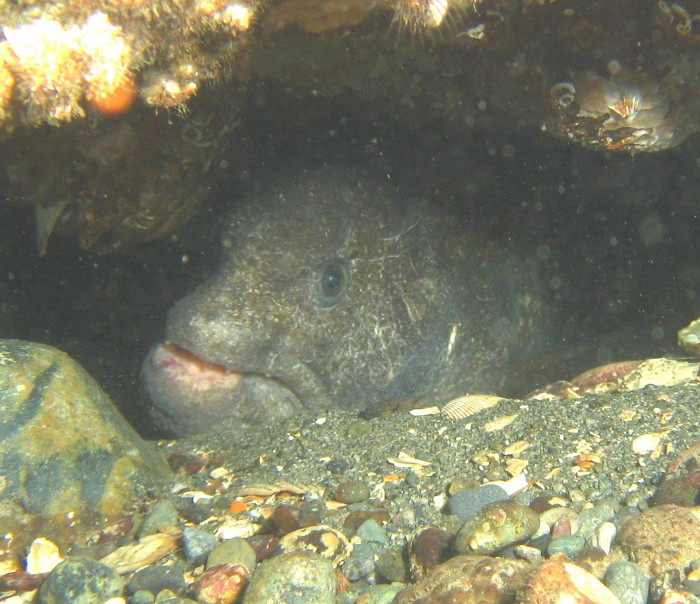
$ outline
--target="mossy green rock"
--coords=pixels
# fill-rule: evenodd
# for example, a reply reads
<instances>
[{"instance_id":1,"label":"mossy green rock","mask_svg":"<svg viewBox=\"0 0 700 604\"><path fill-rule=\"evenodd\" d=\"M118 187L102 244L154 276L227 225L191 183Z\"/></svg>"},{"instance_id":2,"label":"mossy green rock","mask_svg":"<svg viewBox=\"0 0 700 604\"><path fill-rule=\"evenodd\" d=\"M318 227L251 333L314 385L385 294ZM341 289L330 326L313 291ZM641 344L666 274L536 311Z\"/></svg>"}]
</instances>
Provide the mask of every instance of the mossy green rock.
<instances>
[{"instance_id":1,"label":"mossy green rock","mask_svg":"<svg viewBox=\"0 0 700 604\"><path fill-rule=\"evenodd\" d=\"M130 505L153 496L170 474L167 465L157 452L137 434L124 419L94 379L68 355L50 346L17 340L0 340L0 491L0 531L12 532L19 543L31 538L49 522L57 539L72 540L81 527L120 517Z\"/></svg>"}]
</instances>

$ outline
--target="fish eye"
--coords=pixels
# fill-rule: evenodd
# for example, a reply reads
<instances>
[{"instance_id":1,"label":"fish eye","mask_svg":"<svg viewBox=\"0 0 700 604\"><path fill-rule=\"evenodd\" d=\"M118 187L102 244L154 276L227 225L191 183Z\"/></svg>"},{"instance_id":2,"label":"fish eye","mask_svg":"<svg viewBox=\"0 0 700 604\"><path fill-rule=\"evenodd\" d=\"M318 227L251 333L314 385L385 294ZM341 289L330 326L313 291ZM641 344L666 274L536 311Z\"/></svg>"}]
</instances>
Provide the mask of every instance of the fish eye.
<instances>
[{"instance_id":1,"label":"fish eye","mask_svg":"<svg viewBox=\"0 0 700 604\"><path fill-rule=\"evenodd\" d=\"M323 306L333 306L346 292L348 288L350 280L350 274L347 262L341 259L334 259L327 262L319 272L318 289Z\"/></svg>"}]
</instances>

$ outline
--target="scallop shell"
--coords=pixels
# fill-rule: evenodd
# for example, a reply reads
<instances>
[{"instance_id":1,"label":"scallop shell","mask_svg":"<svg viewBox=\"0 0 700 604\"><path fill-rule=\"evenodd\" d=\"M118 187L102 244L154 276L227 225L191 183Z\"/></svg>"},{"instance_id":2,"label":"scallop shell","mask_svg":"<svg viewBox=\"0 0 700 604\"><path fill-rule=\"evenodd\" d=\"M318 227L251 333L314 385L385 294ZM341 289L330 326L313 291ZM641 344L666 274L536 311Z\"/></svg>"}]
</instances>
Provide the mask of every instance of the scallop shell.
<instances>
[{"instance_id":1,"label":"scallop shell","mask_svg":"<svg viewBox=\"0 0 700 604\"><path fill-rule=\"evenodd\" d=\"M442 414L452 419L463 419L496 405L500 401L505 399L502 397L493 395L477 394L472 395L466 395L453 399L444 405L441 410Z\"/></svg>"}]
</instances>

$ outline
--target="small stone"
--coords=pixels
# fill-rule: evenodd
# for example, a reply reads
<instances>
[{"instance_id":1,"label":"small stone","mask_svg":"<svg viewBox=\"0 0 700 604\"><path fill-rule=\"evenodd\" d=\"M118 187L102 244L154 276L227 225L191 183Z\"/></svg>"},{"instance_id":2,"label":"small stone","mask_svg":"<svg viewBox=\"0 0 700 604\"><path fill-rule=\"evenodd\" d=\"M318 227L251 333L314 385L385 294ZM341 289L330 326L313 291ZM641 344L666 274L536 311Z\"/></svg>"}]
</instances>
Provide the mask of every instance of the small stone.
<instances>
[{"instance_id":1,"label":"small stone","mask_svg":"<svg viewBox=\"0 0 700 604\"><path fill-rule=\"evenodd\" d=\"M392 604L397 594L402 590L404 586L400 584L393 584L391 585L383 584L381 585L376 585L371 587L361 594L356 601L355 604Z\"/></svg>"},{"instance_id":2,"label":"small stone","mask_svg":"<svg viewBox=\"0 0 700 604\"><path fill-rule=\"evenodd\" d=\"M148 566L135 572L126 588L127 595L132 595L139 591L147 591L153 594L157 594L164 589L170 589L176 594L183 591L187 585L185 580L183 571L176 566L167 566L157 565L155 566Z\"/></svg>"},{"instance_id":3,"label":"small stone","mask_svg":"<svg viewBox=\"0 0 700 604\"><path fill-rule=\"evenodd\" d=\"M393 517L392 522L399 528L407 529L411 529L415 527L416 523L416 515L414 509L408 508L400 512Z\"/></svg>"},{"instance_id":4,"label":"small stone","mask_svg":"<svg viewBox=\"0 0 700 604\"><path fill-rule=\"evenodd\" d=\"M409 553L411 573L414 579L420 580L426 577L435 567L444 562L449 558L449 548L453 536L450 532L434 527L429 527L416 535L410 544Z\"/></svg>"},{"instance_id":5,"label":"small stone","mask_svg":"<svg viewBox=\"0 0 700 604\"><path fill-rule=\"evenodd\" d=\"M349 424L347 430L347 436L351 438L357 438L363 436L369 432L371 428L370 422L362 418L358 418Z\"/></svg>"},{"instance_id":6,"label":"small stone","mask_svg":"<svg viewBox=\"0 0 700 604\"><path fill-rule=\"evenodd\" d=\"M281 504L276 506L273 512L272 519L279 529L282 534L287 534L300 529L303 525L300 519L300 510L292 506L285 504Z\"/></svg>"},{"instance_id":7,"label":"small stone","mask_svg":"<svg viewBox=\"0 0 700 604\"><path fill-rule=\"evenodd\" d=\"M340 483L336 489L334 495L336 500L342 503L350 504L359 503L367 500L370 496L370 489L366 483L359 481L345 481L347 482Z\"/></svg>"},{"instance_id":8,"label":"small stone","mask_svg":"<svg viewBox=\"0 0 700 604\"><path fill-rule=\"evenodd\" d=\"M391 520L389 514L384 510L357 510L349 513L343 523L343 528L347 535L352 535L358 529L360 525L370 518L379 523L387 523Z\"/></svg>"},{"instance_id":9,"label":"small stone","mask_svg":"<svg viewBox=\"0 0 700 604\"><path fill-rule=\"evenodd\" d=\"M348 469L350 464L346 461L341 459L332 459L327 463L326 467L328 471L335 475L339 475L345 473Z\"/></svg>"},{"instance_id":10,"label":"small stone","mask_svg":"<svg viewBox=\"0 0 700 604\"><path fill-rule=\"evenodd\" d=\"M405 582L407 573L406 563L400 550L392 549L381 554L376 562L376 567L380 574L386 581L391 583L396 582Z\"/></svg>"},{"instance_id":11,"label":"small stone","mask_svg":"<svg viewBox=\"0 0 700 604\"><path fill-rule=\"evenodd\" d=\"M690 593L684 590L676 590L673 589L666 591L658 604L700 604L700 600Z\"/></svg>"},{"instance_id":12,"label":"small stone","mask_svg":"<svg viewBox=\"0 0 700 604\"><path fill-rule=\"evenodd\" d=\"M569 558L573 557L576 554L585 546L585 538L575 535L570 535L550 540L547 549L547 555L550 557L557 553L564 553Z\"/></svg>"},{"instance_id":13,"label":"small stone","mask_svg":"<svg viewBox=\"0 0 700 604\"><path fill-rule=\"evenodd\" d=\"M541 563L530 577L527 584L519 595L517 601L523 604L559 604L566 602L581 604L621 604L619 599L602 583L591 574L576 565L556 559L550 559Z\"/></svg>"},{"instance_id":14,"label":"small stone","mask_svg":"<svg viewBox=\"0 0 700 604\"><path fill-rule=\"evenodd\" d=\"M129 604L153 604L155 601L155 596L152 592L145 590L139 590L130 596L129 600Z\"/></svg>"},{"instance_id":15,"label":"small stone","mask_svg":"<svg viewBox=\"0 0 700 604\"><path fill-rule=\"evenodd\" d=\"M488 504L509 499L508 493L501 487L493 484L488 484L477 488L461 491L457 493L449 499L448 508L450 513L459 517L463 522L467 521Z\"/></svg>"},{"instance_id":16,"label":"small stone","mask_svg":"<svg viewBox=\"0 0 700 604\"><path fill-rule=\"evenodd\" d=\"M556 506L540 513L540 519L541 527L537 534L539 537L544 526L551 532L554 531L555 526L560 533L563 525L568 522L569 534L574 534L578 531L579 523L578 514L571 508L560 506ZM556 538L555 534L551 533L552 538Z\"/></svg>"},{"instance_id":17,"label":"small stone","mask_svg":"<svg viewBox=\"0 0 700 604\"><path fill-rule=\"evenodd\" d=\"M277 553L279 546L279 539L273 535L254 535L246 539L247 541L254 551L258 562L268 558Z\"/></svg>"},{"instance_id":18,"label":"small stone","mask_svg":"<svg viewBox=\"0 0 700 604\"><path fill-rule=\"evenodd\" d=\"M653 577L652 578L649 585L649 601L655 603L660 602L665 592L675 589L679 589L682 584L681 575L679 569L671 569L660 573Z\"/></svg>"},{"instance_id":19,"label":"small stone","mask_svg":"<svg viewBox=\"0 0 700 604\"><path fill-rule=\"evenodd\" d=\"M401 591L394 600L392 604L407 604L449 602L457 602L461 604L496 603L514 602L515 594L526 582L530 565L525 561L501 558L491 558L483 556L461 555L453 558L435 568L426 579Z\"/></svg>"},{"instance_id":20,"label":"small stone","mask_svg":"<svg viewBox=\"0 0 700 604\"><path fill-rule=\"evenodd\" d=\"M214 535L195 527L186 527L183 532L182 539L183 553L188 562L196 566L198 566L204 563L208 555L219 543L218 538Z\"/></svg>"},{"instance_id":21,"label":"small stone","mask_svg":"<svg viewBox=\"0 0 700 604\"><path fill-rule=\"evenodd\" d=\"M610 564L604 575L603 581L607 586L619 599L624 604L646 604L649 588L649 580L643 570L639 565L624 561L617 561Z\"/></svg>"},{"instance_id":22,"label":"small stone","mask_svg":"<svg viewBox=\"0 0 700 604\"><path fill-rule=\"evenodd\" d=\"M60 563L48 576L40 588L38 600L39 604L94 604L122 595L125 580L109 567L94 560L77 558Z\"/></svg>"},{"instance_id":23,"label":"small stone","mask_svg":"<svg viewBox=\"0 0 700 604\"><path fill-rule=\"evenodd\" d=\"M355 535L363 540L376 543L387 543L387 535L385 530L379 523L372 519L368 519L359 526Z\"/></svg>"},{"instance_id":24,"label":"small stone","mask_svg":"<svg viewBox=\"0 0 700 604\"><path fill-rule=\"evenodd\" d=\"M526 540L535 533L539 526L539 515L525 505L513 500L490 503L483 508L462 526L457 534L454 545L455 550L460 554L472 553L489 555Z\"/></svg>"},{"instance_id":25,"label":"small stone","mask_svg":"<svg viewBox=\"0 0 700 604\"><path fill-rule=\"evenodd\" d=\"M335 571L331 562L316 554L304 550L280 554L259 564L244 595L243 604L267 604L271 602L283 602L287 604L334 604L337 589Z\"/></svg>"},{"instance_id":26,"label":"small stone","mask_svg":"<svg viewBox=\"0 0 700 604\"><path fill-rule=\"evenodd\" d=\"M234 538L225 541L213 549L209 554L207 558L207 568L224 564L240 564L246 567L252 573L256 564L256 553L244 538Z\"/></svg>"},{"instance_id":27,"label":"small stone","mask_svg":"<svg viewBox=\"0 0 700 604\"><path fill-rule=\"evenodd\" d=\"M593 536L598 528L603 522L612 520L615 514L615 506L612 502L602 501L591 508L585 509L580 512L578 517L579 525L578 534L587 539Z\"/></svg>"},{"instance_id":28,"label":"small stone","mask_svg":"<svg viewBox=\"0 0 700 604\"><path fill-rule=\"evenodd\" d=\"M374 570L375 566L373 558L371 556L357 556L354 551L353 553L342 566L343 575L351 582L355 582L365 578Z\"/></svg>"},{"instance_id":29,"label":"small stone","mask_svg":"<svg viewBox=\"0 0 700 604\"><path fill-rule=\"evenodd\" d=\"M168 527L177 525L179 520L179 515L175 507L171 501L167 500L161 500L155 504L146 517L139 531L139 537L143 537L161 532Z\"/></svg>"},{"instance_id":30,"label":"small stone","mask_svg":"<svg viewBox=\"0 0 700 604\"><path fill-rule=\"evenodd\" d=\"M204 573L197 578L192 588L198 602L202 604L233 604L238 598L247 585L250 574L249 570L241 564L223 564L206 569Z\"/></svg>"}]
</instances>

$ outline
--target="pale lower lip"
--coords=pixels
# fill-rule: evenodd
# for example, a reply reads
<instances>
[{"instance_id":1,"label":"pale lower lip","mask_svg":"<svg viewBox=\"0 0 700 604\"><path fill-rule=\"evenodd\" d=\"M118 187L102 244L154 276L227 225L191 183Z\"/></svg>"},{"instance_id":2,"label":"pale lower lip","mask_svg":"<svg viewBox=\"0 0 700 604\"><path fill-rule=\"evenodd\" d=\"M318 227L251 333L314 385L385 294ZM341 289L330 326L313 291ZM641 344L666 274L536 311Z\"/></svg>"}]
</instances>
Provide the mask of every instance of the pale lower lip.
<instances>
[{"instance_id":1,"label":"pale lower lip","mask_svg":"<svg viewBox=\"0 0 700 604\"><path fill-rule=\"evenodd\" d=\"M169 340L160 345L158 350L152 361L157 369L163 371L177 375L182 379L190 380L204 385L209 384L213 385L225 382L230 386L237 386L244 374L213 363L209 362L193 354Z\"/></svg>"}]
</instances>

